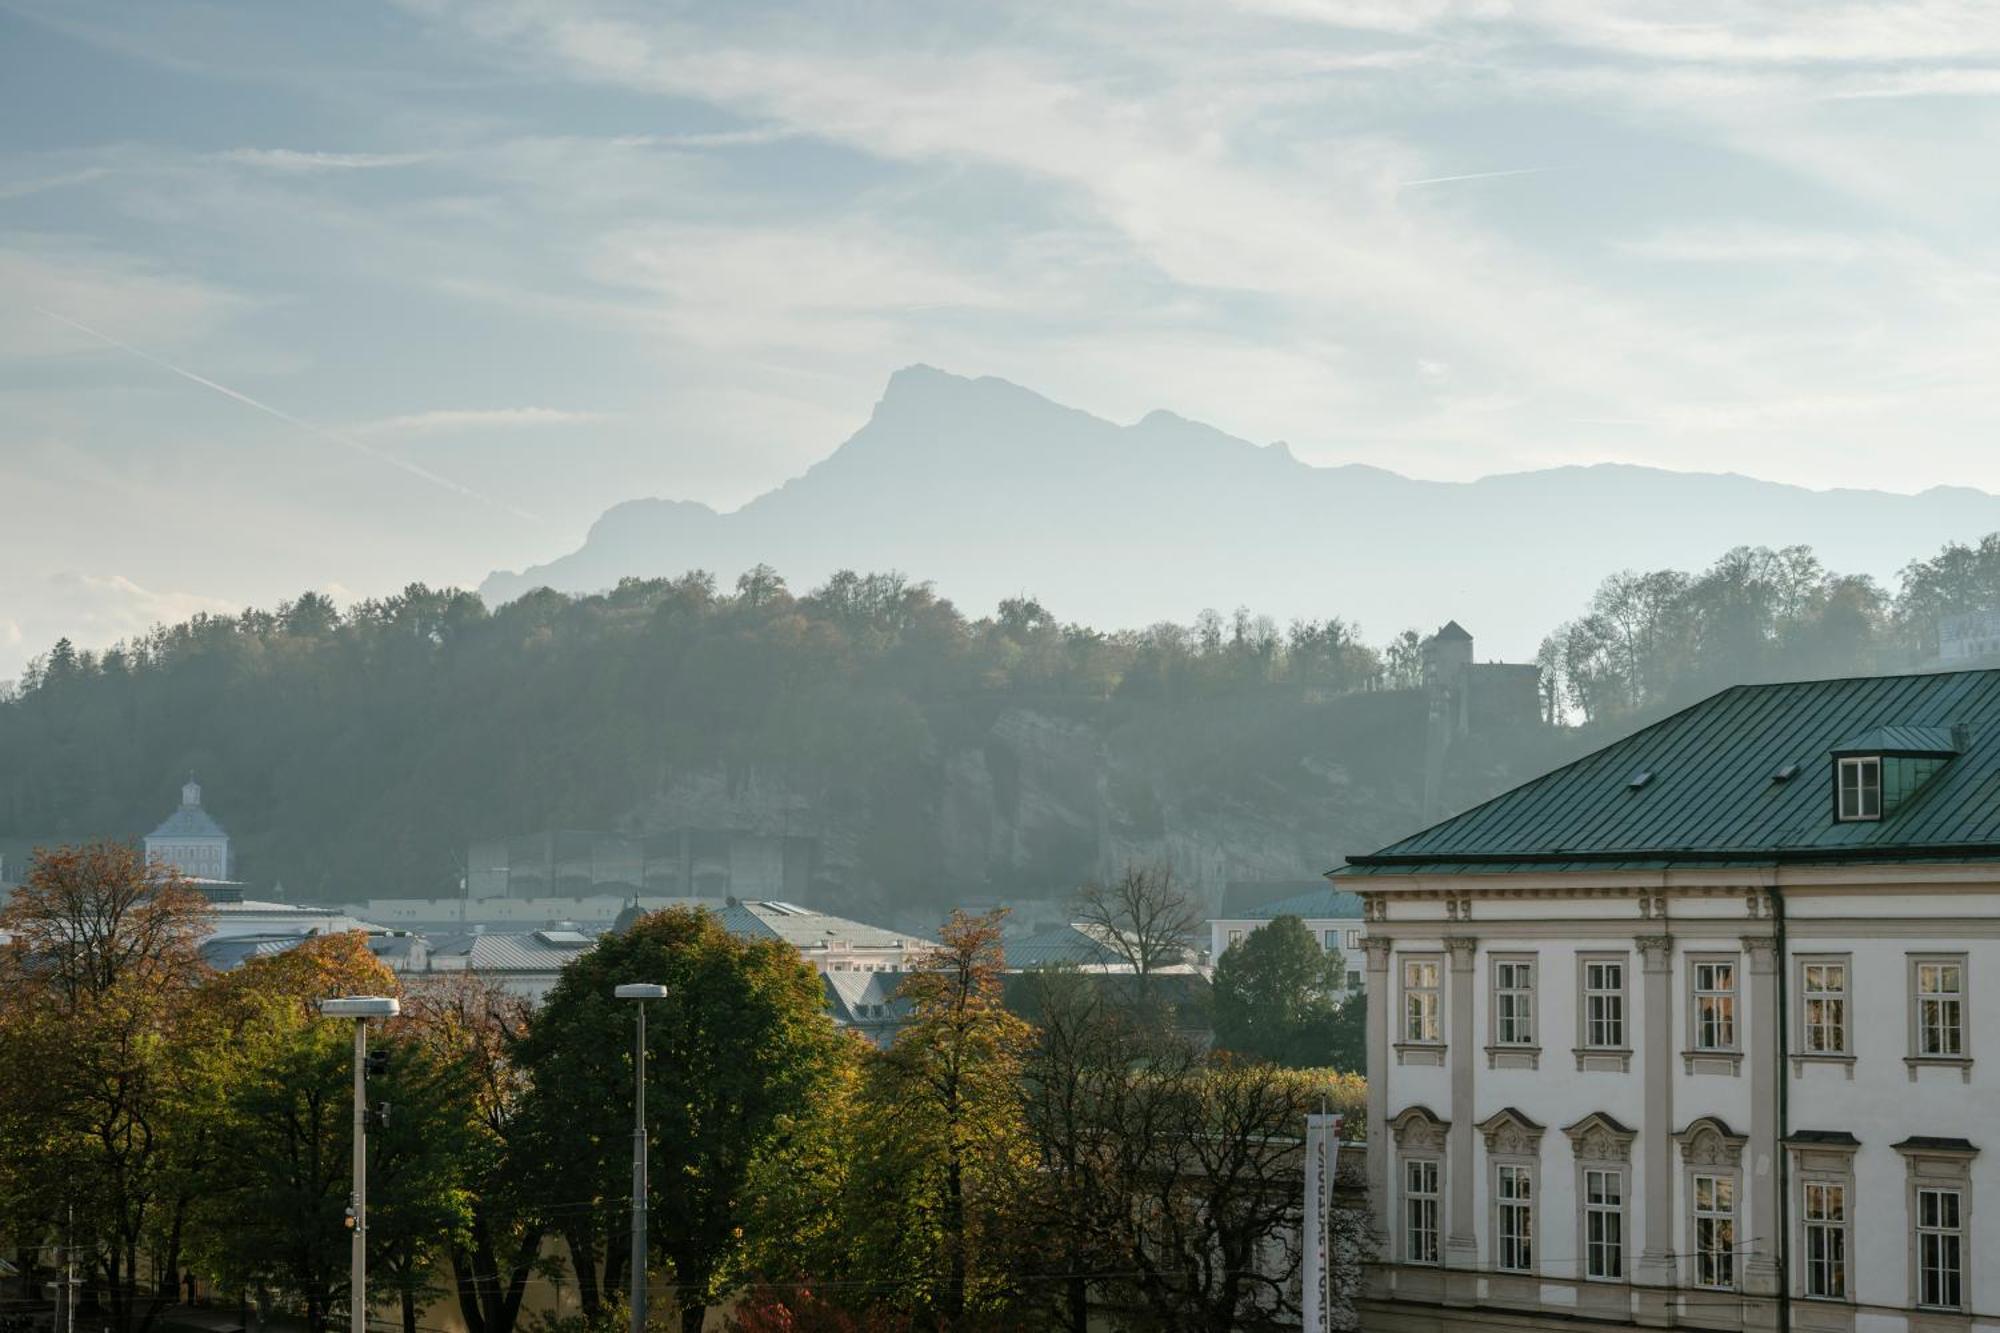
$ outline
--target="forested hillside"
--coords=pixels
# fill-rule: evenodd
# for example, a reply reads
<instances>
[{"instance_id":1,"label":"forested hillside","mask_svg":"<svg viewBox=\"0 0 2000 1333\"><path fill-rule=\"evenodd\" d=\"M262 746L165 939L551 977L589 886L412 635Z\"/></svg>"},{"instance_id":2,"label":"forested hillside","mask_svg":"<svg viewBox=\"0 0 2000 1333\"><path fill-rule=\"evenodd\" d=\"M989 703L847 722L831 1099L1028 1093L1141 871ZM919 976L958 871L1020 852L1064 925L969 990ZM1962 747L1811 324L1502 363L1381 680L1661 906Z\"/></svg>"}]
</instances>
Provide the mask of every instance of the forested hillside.
<instances>
[{"instance_id":1,"label":"forested hillside","mask_svg":"<svg viewBox=\"0 0 2000 1333\"><path fill-rule=\"evenodd\" d=\"M1130 859L1165 858L1214 895L1225 881L1301 879L1413 829L1419 819L1426 702L1415 630L1373 648L1339 618L1280 626L1245 612L1114 635L1063 622L1026 597L977 620L901 576L842 574L801 595L763 568L724 591L708 575L626 582L599 596L537 591L494 611L472 593L422 588L340 610L315 593L268 611L195 619L99 654L58 643L0 707L0 836L7 844L143 834L166 813L189 770L236 840L238 876L302 899L455 893L469 841L561 827L629 832L704 826L812 836L822 845L814 896L826 908L921 915L966 898L1057 895ZM1928 658L1938 615L2000 604L2000 537L1909 565L1897 594L1823 570L1805 549L1733 551L1704 573L1617 574L1542 650L1546 725L1479 730L1453 749L1444 800L1460 808L1685 701L1739 680L1903 669Z\"/></svg>"}]
</instances>

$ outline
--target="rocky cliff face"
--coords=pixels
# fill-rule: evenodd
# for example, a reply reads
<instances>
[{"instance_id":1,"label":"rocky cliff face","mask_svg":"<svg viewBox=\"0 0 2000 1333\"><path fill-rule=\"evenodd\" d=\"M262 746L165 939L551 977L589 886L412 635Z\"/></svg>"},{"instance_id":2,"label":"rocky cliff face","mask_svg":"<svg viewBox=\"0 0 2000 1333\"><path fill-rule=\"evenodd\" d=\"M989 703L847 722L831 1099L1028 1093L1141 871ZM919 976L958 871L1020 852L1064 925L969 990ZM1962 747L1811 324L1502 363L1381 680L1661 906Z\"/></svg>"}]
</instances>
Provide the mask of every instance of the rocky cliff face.
<instances>
[{"instance_id":1,"label":"rocky cliff face","mask_svg":"<svg viewBox=\"0 0 2000 1333\"><path fill-rule=\"evenodd\" d=\"M820 839L815 906L919 926L964 901L1063 898L1088 878L1114 874L1130 862L1165 861L1213 905L1230 880L1313 880L1350 852L1372 849L1416 827L1421 799L1422 700L1414 694L1383 693L1296 706L1279 718L1241 719L1218 707L1191 728L1182 716L1172 738L1143 722L1087 721L1029 708L1006 708L970 736L932 746L913 771L871 790L837 781L808 784L767 774L682 773L633 811L631 827L721 826ZM1553 756L1549 737L1523 736L1468 761L1452 777L1453 804L1468 803L1536 772Z\"/></svg>"}]
</instances>

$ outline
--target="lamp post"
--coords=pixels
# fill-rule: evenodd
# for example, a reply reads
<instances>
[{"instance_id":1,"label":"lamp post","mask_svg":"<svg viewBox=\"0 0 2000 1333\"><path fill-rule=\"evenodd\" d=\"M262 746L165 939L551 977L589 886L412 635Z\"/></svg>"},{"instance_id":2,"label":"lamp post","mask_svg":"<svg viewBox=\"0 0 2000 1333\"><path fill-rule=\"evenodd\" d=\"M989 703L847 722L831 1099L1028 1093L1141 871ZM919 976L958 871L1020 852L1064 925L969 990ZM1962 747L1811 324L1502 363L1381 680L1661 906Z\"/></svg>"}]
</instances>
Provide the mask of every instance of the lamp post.
<instances>
[{"instance_id":1,"label":"lamp post","mask_svg":"<svg viewBox=\"0 0 2000 1333\"><path fill-rule=\"evenodd\" d=\"M614 991L615 998L637 1001L634 1056L635 1094L633 1181L632 1187L630 1333L645 1333L647 1316L646 1258L647 1254L648 1159L645 1111L646 1033L645 1001L665 998L668 993L666 986L646 983L619 984Z\"/></svg>"},{"instance_id":2,"label":"lamp post","mask_svg":"<svg viewBox=\"0 0 2000 1333\"><path fill-rule=\"evenodd\" d=\"M366 1130L368 1118L366 1091L367 1019L396 1017L400 1010L399 1001L395 997L351 996L321 1001L320 1012L323 1017L354 1019L353 1128L351 1222L352 1229L350 1315L351 1333L366 1333L367 1309L366 1286Z\"/></svg>"}]
</instances>

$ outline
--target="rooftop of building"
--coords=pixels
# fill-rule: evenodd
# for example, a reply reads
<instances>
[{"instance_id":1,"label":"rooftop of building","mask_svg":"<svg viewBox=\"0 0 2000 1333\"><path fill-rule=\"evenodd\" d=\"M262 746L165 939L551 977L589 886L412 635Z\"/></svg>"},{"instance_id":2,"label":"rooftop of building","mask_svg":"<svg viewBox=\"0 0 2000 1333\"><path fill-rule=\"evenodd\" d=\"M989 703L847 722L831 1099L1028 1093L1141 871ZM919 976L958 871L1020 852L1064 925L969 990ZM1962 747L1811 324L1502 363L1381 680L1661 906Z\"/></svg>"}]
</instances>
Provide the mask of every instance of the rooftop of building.
<instances>
[{"instance_id":1,"label":"rooftop of building","mask_svg":"<svg viewBox=\"0 0 2000 1333\"><path fill-rule=\"evenodd\" d=\"M2000 856L2000 669L1807 681L1731 687L1537 779L1371 854L1350 857L1334 877L1581 869L1623 870L1789 863L1884 863ZM1836 819L1835 757L1862 753L1937 761L1914 789L1878 819Z\"/></svg>"},{"instance_id":2,"label":"rooftop of building","mask_svg":"<svg viewBox=\"0 0 2000 1333\"><path fill-rule=\"evenodd\" d=\"M201 806L201 787L191 779L183 788L181 805L150 833L148 838L181 840L198 838L227 839L226 831Z\"/></svg>"},{"instance_id":3,"label":"rooftop of building","mask_svg":"<svg viewBox=\"0 0 2000 1333\"><path fill-rule=\"evenodd\" d=\"M898 950L929 945L930 941L908 933L865 924L785 902L766 900L743 900L726 903L717 914L724 927L739 937L781 939L802 951L832 948L874 950Z\"/></svg>"},{"instance_id":4,"label":"rooftop of building","mask_svg":"<svg viewBox=\"0 0 2000 1333\"><path fill-rule=\"evenodd\" d=\"M1337 889L1322 884L1293 896L1262 904L1244 911L1236 918L1223 917L1217 919L1273 920L1281 916L1291 916L1306 920L1362 920L1363 906L1358 894Z\"/></svg>"}]
</instances>

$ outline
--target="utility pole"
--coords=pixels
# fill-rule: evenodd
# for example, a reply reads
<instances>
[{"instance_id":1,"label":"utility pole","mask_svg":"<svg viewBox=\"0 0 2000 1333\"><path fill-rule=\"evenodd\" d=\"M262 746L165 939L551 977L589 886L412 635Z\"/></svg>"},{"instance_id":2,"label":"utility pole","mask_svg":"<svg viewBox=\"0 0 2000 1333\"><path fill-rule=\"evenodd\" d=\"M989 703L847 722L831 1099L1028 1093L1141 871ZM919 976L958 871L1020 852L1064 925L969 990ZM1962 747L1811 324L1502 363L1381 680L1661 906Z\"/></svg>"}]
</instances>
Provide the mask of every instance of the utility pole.
<instances>
[{"instance_id":1,"label":"utility pole","mask_svg":"<svg viewBox=\"0 0 2000 1333\"><path fill-rule=\"evenodd\" d=\"M351 1333L366 1333L367 1319L366 1272L366 1136L368 1117L366 1090L367 1056L367 1020L372 1017L389 1018L399 1014L399 1002L395 997L351 996L322 1001L320 1008L322 1016L354 1019L352 1194L348 1222L351 1232L350 1317Z\"/></svg>"},{"instance_id":2,"label":"utility pole","mask_svg":"<svg viewBox=\"0 0 2000 1333\"><path fill-rule=\"evenodd\" d=\"M634 1051L635 1101L632 1218L631 1225L630 1333L646 1333L647 1315L647 1288L646 1273L649 1175L648 1168L648 1146L645 1112L646 1031L645 1000L666 998L668 992L664 985L635 983L616 986L614 997L637 1001Z\"/></svg>"}]
</instances>

